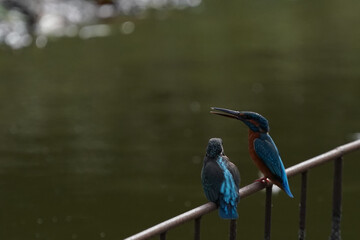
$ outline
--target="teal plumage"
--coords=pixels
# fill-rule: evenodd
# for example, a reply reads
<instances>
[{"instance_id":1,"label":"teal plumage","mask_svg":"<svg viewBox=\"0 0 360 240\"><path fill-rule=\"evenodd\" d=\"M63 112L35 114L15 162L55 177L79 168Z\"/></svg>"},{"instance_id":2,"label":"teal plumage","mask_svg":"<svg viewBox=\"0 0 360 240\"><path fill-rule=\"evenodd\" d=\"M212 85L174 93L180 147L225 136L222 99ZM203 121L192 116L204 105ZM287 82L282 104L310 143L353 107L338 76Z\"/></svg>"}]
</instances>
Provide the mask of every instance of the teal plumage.
<instances>
[{"instance_id":1,"label":"teal plumage","mask_svg":"<svg viewBox=\"0 0 360 240\"><path fill-rule=\"evenodd\" d=\"M210 139L207 147L206 156L205 155L201 176L203 188L205 195L208 200L217 204L219 208L219 216L225 219L234 219L238 218L237 207L239 196L240 175L236 166L225 156L223 151L222 140L217 138Z\"/></svg>"},{"instance_id":2,"label":"teal plumage","mask_svg":"<svg viewBox=\"0 0 360 240\"><path fill-rule=\"evenodd\" d=\"M249 127L249 151L252 158L255 163L259 169L264 175L264 179L269 178L272 182L278 186L286 192L288 196L293 197L292 193L291 193L285 169L278 150L274 142L268 132L270 131L268 120L264 117L259 114L254 112L242 111L237 111L221 108L211 108L216 111L210 112L219 115L236 119L241 121Z\"/></svg>"},{"instance_id":3,"label":"teal plumage","mask_svg":"<svg viewBox=\"0 0 360 240\"><path fill-rule=\"evenodd\" d=\"M288 196L293 197L289 186L287 177L284 166L277 148L270 135L262 133L259 138L254 140L254 148L256 153L260 159L262 159L264 163L273 175L281 185L281 188L286 192Z\"/></svg>"}]
</instances>

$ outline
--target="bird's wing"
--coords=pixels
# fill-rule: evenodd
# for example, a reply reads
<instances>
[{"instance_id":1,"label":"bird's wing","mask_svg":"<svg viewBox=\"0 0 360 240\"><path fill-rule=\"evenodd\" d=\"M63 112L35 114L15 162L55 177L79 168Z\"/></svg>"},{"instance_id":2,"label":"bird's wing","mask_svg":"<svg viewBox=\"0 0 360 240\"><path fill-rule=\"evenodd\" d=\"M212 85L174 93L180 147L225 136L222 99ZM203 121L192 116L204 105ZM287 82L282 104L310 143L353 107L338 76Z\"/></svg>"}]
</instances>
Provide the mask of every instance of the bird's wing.
<instances>
[{"instance_id":1,"label":"bird's wing","mask_svg":"<svg viewBox=\"0 0 360 240\"><path fill-rule=\"evenodd\" d=\"M285 173L285 169L280 157L279 153L273 141L269 135L265 136L267 137L262 138L258 138L254 140L254 146L256 154L262 159L264 163L275 176L281 180L284 178Z\"/></svg>"},{"instance_id":2,"label":"bird's wing","mask_svg":"<svg viewBox=\"0 0 360 240\"><path fill-rule=\"evenodd\" d=\"M233 177L235 184L237 187L238 188L239 188L240 182L240 174L238 169L235 164L231 163L233 162L228 161L228 168ZM225 155L224 158L228 159Z\"/></svg>"},{"instance_id":3,"label":"bird's wing","mask_svg":"<svg viewBox=\"0 0 360 240\"><path fill-rule=\"evenodd\" d=\"M219 166L218 165L215 161L210 161L203 167L201 176L203 188L206 196L209 201L215 202L217 203L219 199L220 189L224 178L223 173Z\"/></svg>"}]
</instances>

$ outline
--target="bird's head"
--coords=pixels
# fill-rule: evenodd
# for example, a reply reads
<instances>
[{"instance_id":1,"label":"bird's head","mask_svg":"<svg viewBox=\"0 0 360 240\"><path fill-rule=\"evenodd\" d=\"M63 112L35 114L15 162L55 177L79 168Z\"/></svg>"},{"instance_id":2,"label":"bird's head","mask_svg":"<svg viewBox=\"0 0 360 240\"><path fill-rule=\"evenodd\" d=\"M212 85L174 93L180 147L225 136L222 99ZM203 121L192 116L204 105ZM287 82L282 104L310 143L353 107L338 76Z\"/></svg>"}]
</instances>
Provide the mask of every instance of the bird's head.
<instances>
[{"instance_id":1,"label":"bird's head","mask_svg":"<svg viewBox=\"0 0 360 240\"><path fill-rule=\"evenodd\" d=\"M254 112L246 111L237 111L221 108L214 107L210 108L212 109L211 113L219 115L236 119L240 120L246 124L252 131L264 133L269 132L269 126L268 121L266 118L259 114Z\"/></svg>"},{"instance_id":2,"label":"bird's head","mask_svg":"<svg viewBox=\"0 0 360 240\"><path fill-rule=\"evenodd\" d=\"M222 139L220 138L211 138L208 143L206 151L206 155L211 158L216 158L218 156L223 154L224 152L224 150L222 144Z\"/></svg>"}]
</instances>

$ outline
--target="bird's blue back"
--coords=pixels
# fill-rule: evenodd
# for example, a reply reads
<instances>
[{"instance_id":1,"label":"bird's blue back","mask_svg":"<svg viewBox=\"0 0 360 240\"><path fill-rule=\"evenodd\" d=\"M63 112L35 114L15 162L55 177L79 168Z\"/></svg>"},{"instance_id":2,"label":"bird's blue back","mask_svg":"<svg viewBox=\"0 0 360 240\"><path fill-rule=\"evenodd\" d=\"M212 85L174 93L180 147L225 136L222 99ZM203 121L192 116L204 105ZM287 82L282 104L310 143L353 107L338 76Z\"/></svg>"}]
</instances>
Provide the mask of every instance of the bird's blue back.
<instances>
[{"instance_id":1,"label":"bird's blue back","mask_svg":"<svg viewBox=\"0 0 360 240\"><path fill-rule=\"evenodd\" d=\"M234 219L238 218L237 208L237 204L239 200L239 193L240 175L238 170L234 164L227 160L227 156L218 156L217 161L205 159L203 168L202 173L202 182L205 194L209 201L215 202L219 207L219 214L221 218L228 219Z\"/></svg>"},{"instance_id":2,"label":"bird's blue back","mask_svg":"<svg viewBox=\"0 0 360 240\"><path fill-rule=\"evenodd\" d=\"M291 197L293 197L292 193L291 193L285 169L277 148L274 142L268 133L261 133L259 138L254 140L254 146L256 154L261 158L264 163L269 169L276 179L278 179L282 186L285 192Z\"/></svg>"},{"instance_id":3,"label":"bird's blue back","mask_svg":"<svg viewBox=\"0 0 360 240\"><path fill-rule=\"evenodd\" d=\"M221 195L220 200L219 214L222 218L229 219L237 219L238 217L237 208L237 204L239 200L239 184L236 185L234 178L234 177L228 168L228 165L226 161L223 157L219 157L217 160L218 165L219 165L222 170L224 175L224 179L221 185L220 192Z\"/></svg>"}]
</instances>

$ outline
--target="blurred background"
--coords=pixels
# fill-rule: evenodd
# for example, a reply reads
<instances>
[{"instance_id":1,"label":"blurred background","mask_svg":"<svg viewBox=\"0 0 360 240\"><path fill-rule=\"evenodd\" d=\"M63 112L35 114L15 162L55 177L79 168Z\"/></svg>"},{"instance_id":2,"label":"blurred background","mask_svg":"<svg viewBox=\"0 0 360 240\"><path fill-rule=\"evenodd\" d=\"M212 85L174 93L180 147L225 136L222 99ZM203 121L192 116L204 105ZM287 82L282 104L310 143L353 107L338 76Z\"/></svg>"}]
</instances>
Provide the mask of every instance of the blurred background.
<instances>
[{"instance_id":1,"label":"blurred background","mask_svg":"<svg viewBox=\"0 0 360 240\"><path fill-rule=\"evenodd\" d=\"M9 240L38 239L62 240L67 239L121 239L206 202L200 181L203 156L209 137L223 138L225 152L240 169L243 187L258 178L258 171L248 155L247 129L242 123L208 114L211 106L256 111L269 118L272 136L280 151L284 164L288 167L360 137L360 31L359 2L354 0L307 1L301 0L246 0L234 1L197 0L67 1L36 0L30 1L0 1L0 227L0 238ZM312 170L309 174L307 233L308 239L326 239L330 234L333 163ZM355 153L345 157L344 166L342 234L344 239L358 239L360 184L358 175L360 153ZM273 197L272 235L274 239L296 239L298 230L298 208L300 192L300 176L289 179L295 199L290 199L282 191ZM262 192L240 201L239 208L238 239L261 239L263 235L264 196ZM221 219L214 212L203 218L201 235L205 239L227 239L228 222ZM168 239L191 239L194 224L187 224L169 232Z\"/></svg>"}]
</instances>

